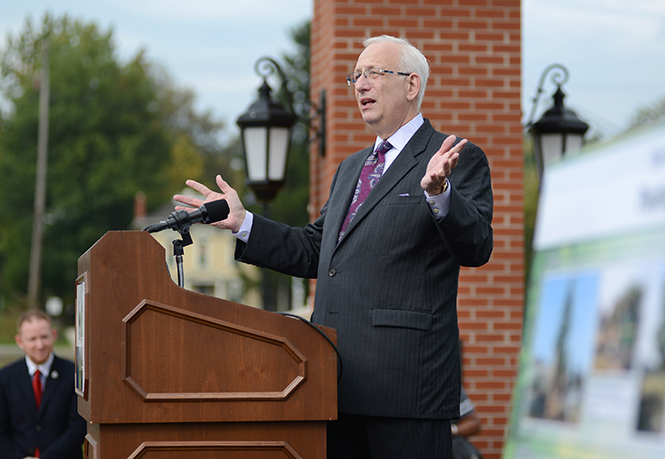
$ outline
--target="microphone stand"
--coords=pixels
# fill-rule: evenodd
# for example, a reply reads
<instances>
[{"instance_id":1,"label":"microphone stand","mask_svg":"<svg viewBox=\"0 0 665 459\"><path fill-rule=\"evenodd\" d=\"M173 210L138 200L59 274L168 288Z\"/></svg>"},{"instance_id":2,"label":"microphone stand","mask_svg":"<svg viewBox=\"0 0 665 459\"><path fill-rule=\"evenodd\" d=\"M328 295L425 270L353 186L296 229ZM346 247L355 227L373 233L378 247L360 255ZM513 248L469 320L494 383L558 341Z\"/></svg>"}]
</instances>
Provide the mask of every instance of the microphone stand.
<instances>
[{"instance_id":1,"label":"microphone stand","mask_svg":"<svg viewBox=\"0 0 665 459\"><path fill-rule=\"evenodd\" d=\"M173 245L173 251L176 261L178 276L178 285L184 288L184 276L183 263L184 247L193 243L190 233L190 228L193 223L198 222L206 223L219 221L227 217L229 212L228 203L224 200L220 200L203 204L201 208L190 213L184 210L180 210L173 212L167 220L147 226L143 231L154 232L169 228L177 232L181 235L182 239L172 241Z\"/></svg>"},{"instance_id":2,"label":"microphone stand","mask_svg":"<svg viewBox=\"0 0 665 459\"><path fill-rule=\"evenodd\" d=\"M184 289L184 276L183 263L184 247L192 244L193 242L190 233L190 224L187 224L180 226L176 229L183 239L177 239L172 241L173 247L173 253L176 260L176 264L178 277L178 285Z\"/></svg>"}]
</instances>

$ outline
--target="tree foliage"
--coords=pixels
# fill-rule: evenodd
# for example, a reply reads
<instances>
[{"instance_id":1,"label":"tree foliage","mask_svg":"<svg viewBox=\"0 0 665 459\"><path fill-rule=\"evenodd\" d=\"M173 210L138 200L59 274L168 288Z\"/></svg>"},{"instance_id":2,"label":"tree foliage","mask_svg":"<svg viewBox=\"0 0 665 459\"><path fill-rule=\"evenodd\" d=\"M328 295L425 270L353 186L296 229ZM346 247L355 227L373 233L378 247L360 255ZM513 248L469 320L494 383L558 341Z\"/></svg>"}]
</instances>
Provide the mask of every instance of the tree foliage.
<instances>
[{"instance_id":1,"label":"tree foliage","mask_svg":"<svg viewBox=\"0 0 665 459\"><path fill-rule=\"evenodd\" d=\"M307 21L301 25L292 29L291 36L296 46L295 52L291 54L284 54L283 58L286 64L285 72L289 83L289 89L293 95L293 102L294 110L302 116L294 128L294 133L286 173L286 184L275 202L275 213L281 216L281 221L294 226L305 226L309 221L308 205L309 201L309 173L310 121L308 120L310 109L310 46L311 22Z\"/></svg>"},{"instance_id":2,"label":"tree foliage","mask_svg":"<svg viewBox=\"0 0 665 459\"><path fill-rule=\"evenodd\" d=\"M535 228L535 223L537 214L539 195L539 188L540 184L535 159L534 147L532 139L528 137L525 140L523 149L524 155L524 222L525 274L525 281L529 279L531 263L533 255L533 246L532 246Z\"/></svg>"},{"instance_id":3,"label":"tree foliage","mask_svg":"<svg viewBox=\"0 0 665 459\"><path fill-rule=\"evenodd\" d=\"M269 82L273 90L273 96L281 101L287 109L291 108L299 118L293 129L292 139L287 161L284 184L270 205L270 218L297 227L305 226L309 221L308 205L309 201L309 185L310 109L310 42L311 22L308 20L290 30L290 36L295 46L295 52L282 54L280 66L286 78L286 92L281 85L282 81ZM272 272L264 271L264 278L276 288L271 288L274 303L280 309L289 309L292 277ZM244 204L249 210L260 214L264 212L251 191L243 185L235 187L241 196ZM305 284L305 296L309 286Z\"/></svg>"},{"instance_id":4,"label":"tree foliage","mask_svg":"<svg viewBox=\"0 0 665 459\"><path fill-rule=\"evenodd\" d=\"M649 123L659 120L665 116L665 95L651 104L639 108L632 117L630 124L630 128Z\"/></svg>"},{"instance_id":5,"label":"tree foliage","mask_svg":"<svg viewBox=\"0 0 665 459\"><path fill-rule=\"evenodd\" d=\"M284 53L281 57L281 67L286 77L288 94L284 92L282 88L274 89L273 95L287 107L291 106L299 118L293 129L292 140L287 161L284 186L280 190L271 205L271 216L276 220L294 226L305 226L309 221L309 215L307 209L309 202L309 152L310 122L309 118L310 106L310 41L311 23L309 20L290 30L290 36L295 46L295 51L291 53ZM246 203L250 203L251 210L261 211L259 207L251 205L251 197L247 195Z\"/></svg>"},{"instance_id":6,"label":"tree foliage","mask_svg":"<svg viewBox=\"0 0 665 459\"><path fill-rule=\"evenodd\" d=\"M185 178L201 178L209 159L220 154L221 148L216 140L216 132L223 127L208 113L199 114L193 109L194 93L176 88L163 68L151 63L142 49L126 63L121 63L116 55L112 29L103 32L96 24L46 14L37 27L28 19L19 35L8 37L6 47L0 50L0 93L6 102L0 121L0 191L0 292L11 298L24 294L27 287L35 182L39 117L39 87L44 49L48 47L50 82L50 103L46 208L47 218L43 236L42 279L44 297L58 295L69 301L73 299L78 257L108 230L127 230L133 217L133 200L136 192L143 191L152 207L162 204L183 187Z\"/></svg>"}]
</instances>

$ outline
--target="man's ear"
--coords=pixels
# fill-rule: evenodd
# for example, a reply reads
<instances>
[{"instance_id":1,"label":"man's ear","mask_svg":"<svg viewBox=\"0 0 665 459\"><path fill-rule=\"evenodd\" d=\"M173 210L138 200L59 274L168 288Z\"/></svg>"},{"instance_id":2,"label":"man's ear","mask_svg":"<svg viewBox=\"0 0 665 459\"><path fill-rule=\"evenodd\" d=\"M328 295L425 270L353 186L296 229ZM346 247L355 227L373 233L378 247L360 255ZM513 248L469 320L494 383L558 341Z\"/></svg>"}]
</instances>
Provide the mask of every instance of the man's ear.
<instances>
[{"instance_id":1,"label":"man's ear","mask_svg":"<svg viewBox=\"0 0 665 459\"><path fill-rule=\"evenodd\" d=\"M23 345L21 337L19 334L16 334L14 338L14 339L16 343L19 348L23 349Z\"/></svg>"},{"instance_id":2,"label":"man's ear","mask_svg":"<svg viewBox=\"0 0 665 459\"><path fill-rule=\"evenodd\" d=\"M407 89L407 100L412 101L416 98L420 90L421 84L421 79L419 75L415 73L413 73L406 77L408 86Z\"/></svg>"}]
</instances>

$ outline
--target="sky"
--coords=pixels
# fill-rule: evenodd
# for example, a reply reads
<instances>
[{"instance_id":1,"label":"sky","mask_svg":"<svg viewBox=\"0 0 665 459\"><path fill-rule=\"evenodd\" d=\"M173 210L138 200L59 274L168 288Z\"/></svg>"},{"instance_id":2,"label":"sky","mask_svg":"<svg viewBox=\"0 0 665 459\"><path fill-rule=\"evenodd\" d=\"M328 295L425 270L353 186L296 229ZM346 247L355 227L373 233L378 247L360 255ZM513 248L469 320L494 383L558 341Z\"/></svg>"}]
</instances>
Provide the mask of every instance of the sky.
<instances>
[{"instance_id":1,"label":"sky","mask_svg":"<svg viewBox=\"0 0 665 459\"><path fill-rule=\"evenodd\" d=\"M95 22L104 30L113 29L119 58L125 63L142 48L146 50L147 58L164 66L178 87L192 89L196 95L196 107L202 110L210 109L215 117L224 121L228 132L240 133L235 121L257 97L257 91L263 79L253 71L256 61L263 56L269 56L281 63L283 53L293 53L295 48L289 32L313 16L313 0L54 0L0 0L0 48L5 46L7 33L17 34L22 30L27 16L32 15L33 22L40 21L46 11L58 16L66 13L76 19ZM279 82L270 85L276 90Z\"/></svg>"},{"instance_id":2,"label":"sky","mask_svg":"<svg viewBox=\"0 0 665 459\"><path fill-rule=\"evenodd\" d=\"M557 348L557 342L562 325L565 305L570 288L574 287L574 292L566 347L569 352L567 356L570 369L584 373L590 370L592 357L594 353L593 342L597 315L596 308L599 274L590 272L583 272L571 277L561 277L555 275L543 281L543 291L538 308L532 308L531 311L537 311L535 329L531 330L531 350L536 360L550 365L554 364Z\"/></svg>"},{"instance_id":3,"label":"sky","mask_svg":"<svg viewBox=\"0 0 665 459\"><path fill-rule=\"evenodd\" d=\"M288 31L312 17L314 0L97 0L0 0L0 47L5 45L7 32L15 34L21 31L27 15L39 20L46 11L59 15L65 13L75 18L98 23L103 30L113 27L120 60L127 60L144 47L149 59L164 65L178 86L192 89L197 96L196 106L201 109L210 109L216 118L225 121L229 133L237 133L235 122L255 98L261 79L254 71L254 63L264 55L282 62L281 55L295 51ZM565 104L592 127L590 132L608 139L627 128L636 111L665 97L665 0L522 0L522 104L525 123L532 110L534 98L542 72L551 64L557 63L567 67L569 78L562 88L566 95ZM556 86L546 78L534 120L549 106Z\"/></svg>"},{"instance_id":4,"label":"sky","mask_svg":"<svg viewBox=\"0 0 665 459\"><path fill-rule=\"evenodd\" d=\"M552 63L564 64L569 73L569 81L561 87L566 95L564 104L590 125L594 133L609 139L627 128L636 111L665 98L665 0L522 0L522 25L522 101L524 120L529 116L541 74ZM556 86L547 78L538 106L541 110L549 107Z\"/></svg>"}]
</instances>

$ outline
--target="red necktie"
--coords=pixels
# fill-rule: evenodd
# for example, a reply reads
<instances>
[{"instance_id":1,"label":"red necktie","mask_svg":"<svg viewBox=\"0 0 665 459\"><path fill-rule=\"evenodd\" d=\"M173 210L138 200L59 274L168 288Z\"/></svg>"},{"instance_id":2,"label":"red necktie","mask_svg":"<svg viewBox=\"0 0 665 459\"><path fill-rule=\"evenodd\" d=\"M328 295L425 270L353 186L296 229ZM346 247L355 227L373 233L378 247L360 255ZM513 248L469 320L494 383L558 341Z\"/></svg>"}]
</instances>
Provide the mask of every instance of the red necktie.
<instances>
[{"instance_id":1,"label":"red necktie","mask_svg":"<svg viewBox=\"0 0 665 459\"><path fill-rule=\"evenodd\" d=\"M370 192L378 182L382 175L385 163L385 153L394 147L386 140L385 139L367 159L361 172L353 198L346 218L342 226L337 240L340 241L351 221L355 216L357 212Z\"/></svg>"},{"instance_id":2,"label":"red necktie","mask_svg":"<svg viewBox=\"0 0 665 459\"><path fill-rule=\"evenodd\" d=\"M41 378L41 374L38 369L33 375L32 384L34 394L37 408L39 409L41 401L43 389L42 388Z\"/></svg>"},{"instance_id":3,"label":"red necktie","mask_svg":"<svg viewBox=\"0 0 665 459\"><path fill-rule=\"evenodd\" d=\"M42 395L43 391L41 379L41 374L39 370L36 370L33 376L32 383L33 390L35 398L37 409L39 409L41 402ZM35 448L34 457L40 457L39 447Z\"/></svg>"}]
</instances>

